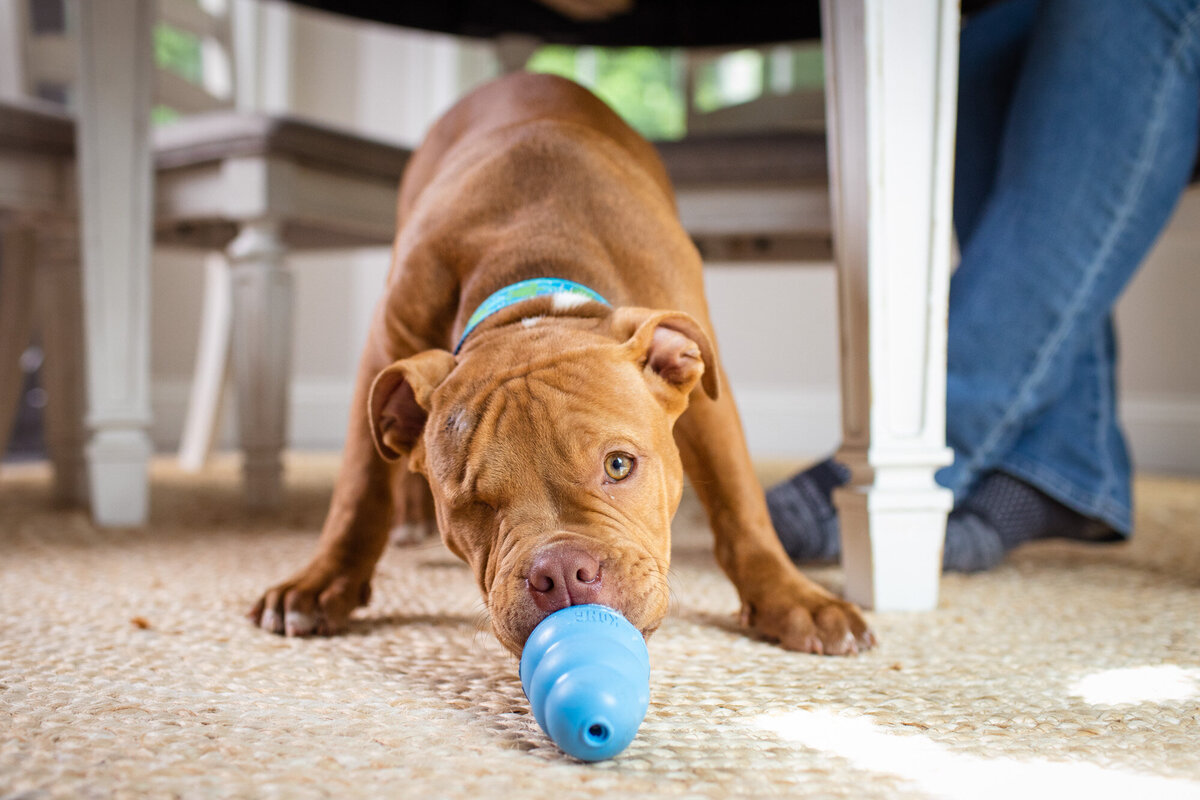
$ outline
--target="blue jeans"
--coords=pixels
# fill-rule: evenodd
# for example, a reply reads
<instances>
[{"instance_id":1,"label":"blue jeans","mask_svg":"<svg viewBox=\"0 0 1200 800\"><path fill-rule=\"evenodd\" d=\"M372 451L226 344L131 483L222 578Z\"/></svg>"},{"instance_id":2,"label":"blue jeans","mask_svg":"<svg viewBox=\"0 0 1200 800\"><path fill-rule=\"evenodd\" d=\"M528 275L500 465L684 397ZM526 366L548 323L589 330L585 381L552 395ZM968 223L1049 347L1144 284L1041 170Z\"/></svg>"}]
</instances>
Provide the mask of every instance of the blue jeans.
<instances>
[{"instance_id":1,"label":"blue jeans","mask_svg":"<svg viewBox=\"0 0 1200 800\"><path fill-rule=\"evenodd\" d=\"M1117 413L1114 369L1117 350L1110 311L1167 221L1186 184L1196 155L1200 110L1200 0L1010 0L974 16L962 30L957 159L954 216L963 258L950 285L946 437L956 459L936 476L960 501L984 474L997 469L1028 482L1069 507L1127 536L1131 526L1131 465Z\"/></svg>"}]
</instances>

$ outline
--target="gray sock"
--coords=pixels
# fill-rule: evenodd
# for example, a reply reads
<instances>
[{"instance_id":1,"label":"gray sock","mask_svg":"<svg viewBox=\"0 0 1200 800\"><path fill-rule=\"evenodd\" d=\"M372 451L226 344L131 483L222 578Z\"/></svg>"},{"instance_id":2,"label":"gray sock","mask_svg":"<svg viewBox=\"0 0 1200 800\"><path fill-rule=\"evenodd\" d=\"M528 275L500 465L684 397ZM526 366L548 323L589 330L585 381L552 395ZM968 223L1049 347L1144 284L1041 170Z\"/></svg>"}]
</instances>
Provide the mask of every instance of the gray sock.
<instances>
[{"instance_id":1,"label":"gray sock","mask_svg":"<svg viewBox=\"0 0 1200 800\"><path fill-rule=\"evenodd\" d=\"M943 570L970 573L992 569L1002 561L1008 551L1022 543L1040 538L1061 537L1093 541L1110 541L1122 538L1104 524L1086 517L1063 505L1029 484L1002 472L993 472L984 478L963 504L949 515L943 557ZM828 459L771 488L767 493L767 502L775 529L788 554L794 561L833 562L840 558L840 531L836 512L831 499L832 490L849 481L850 472L845 466Z\"/></svg>"},{"instance_id":2,"label":"gray sock","mask_svg":"<svg viewBox=\"0 0 1200 800\"><path fill-rule=\"evenodd\" d=\"M829 562L836 561L840 555L840 534L836 512L831 499L832 491L850 479L850 470L830 458L778 484L767 492L767 500L771 518L779 538L788 554L794 561L810 561Z\"/></svg>"},{"instance_id":3,"label":"gray sock","mask_svg":"<svg viewBox=\"0 0 1200 800\"><path fill-rule=\"evenodd\" d=\"M943 564L945 571L976 572L989 569L1000 563L1006 552L1023 543L1038 539L1056 537L1094 541L1110 541L1120 536L1102 523L1087 517L1060 503L1028 483L997 470L984 477L959 508L951 513L948 520Z\"/></svg>"},{"instance_id":4,"label":"gray sock","mask_svg":"<svg viewBox=\"0 0 1200 800\"><path fill-rule=\"evenodd\" d=\"M948 516L943 556L943 571L971 573L989 570L995 567L1004 559L1007 551L995 529L985 520L978 515L962 509L957 509Z\"/></svg>"}]
</instances>

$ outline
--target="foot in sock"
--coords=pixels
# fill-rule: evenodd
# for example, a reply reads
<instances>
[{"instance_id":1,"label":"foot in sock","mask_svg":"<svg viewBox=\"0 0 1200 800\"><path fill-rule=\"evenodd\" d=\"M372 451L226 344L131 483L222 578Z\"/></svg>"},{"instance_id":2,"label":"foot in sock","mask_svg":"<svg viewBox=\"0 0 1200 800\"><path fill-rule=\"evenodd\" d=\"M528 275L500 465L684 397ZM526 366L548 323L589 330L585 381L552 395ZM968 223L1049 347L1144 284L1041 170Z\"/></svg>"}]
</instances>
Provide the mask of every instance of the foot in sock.
<instances>
[{"instance_id":1,"label":"foot in sock","mask_svg":"<svg viewBox=\"0 0 1200 800\"><path fill-rule=\"evenodd\" d=\"M1043 538L1060 537L1091 541L1111 541L1122 537L1102 523L1075 512L1029 484L1002 472L993 472L986 476L964 502L948 516L943 565L945 571L976 572L992 569L1003 560L1008 551L1025 542ZM849 481L850 473L845 466L828 459L773 487L766 495L773 524L789 556L795 561L832 562L840 557L840 533L836 511L831 500L832 490Z\"/></svg>"},{"instance_id":2,"label":"foot in sock","mask_svg":"<svg viewBox=\"0 0 1200 800\"><path fill-rule=\"evenodd\" d=\"M818 562L835 562L840 556L840 535L837 516L831 497L833 490L850 479L849 469L831 459L827 459L775 486L767 492L767 501L772 521L788 555L795 561Z\"/></svg>"},{"instance_id":3,"label":"foot in sock","mask_svg":"<svg viewBox=\"0 0 1200 800\"><path fill-rule=\"evenodd\" d=\"M1067 507L1028 483L999 471L986 475L962 504L951 513L948 518L943 563L944 571L977 572L991 569L1000 563L1008 551L1026 542L1046 538L1065 538L1090 541L1110 541L1121 537L1105 525Z\"/></svg>"}]
</instances>

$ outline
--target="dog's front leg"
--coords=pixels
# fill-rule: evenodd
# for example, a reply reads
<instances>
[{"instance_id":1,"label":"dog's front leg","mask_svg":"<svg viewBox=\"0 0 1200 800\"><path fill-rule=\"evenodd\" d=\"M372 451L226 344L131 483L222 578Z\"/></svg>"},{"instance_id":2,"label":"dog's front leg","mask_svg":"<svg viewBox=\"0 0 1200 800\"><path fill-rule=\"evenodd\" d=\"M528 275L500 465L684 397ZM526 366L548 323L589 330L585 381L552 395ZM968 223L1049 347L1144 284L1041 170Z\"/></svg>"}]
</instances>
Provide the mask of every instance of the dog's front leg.
<instances>
[{"instance_id":1,"label":"dog's front leg","mask_svg":"<svg viewBox=\"0 0 1200 800\"><path fill-rule=\"evenodd\" d=\"M727 378L721 374L722 392L716 401L694 391L691 405L676 425L676 439L691 483L708 512L718 563L737 588L742 604L742 624L790 650L830 654L851 654L870 647L875 640L859 610L803 576L788 559L771 524L763 491L755 475Z\"/></svg>"},{"instance_id":2,"label":"dog's front leg","mask_svg":"<svg viewBox=\"0 0 1200 800\"><path fill-rule=\"evenodd\" d=\"M369 341L362 357L356 381L344 454L331 504L316 551L308 565L287 580L269 589L251 610L249 619L264 629L291 636L330 635L343 631L352 611L370 600L370 579L386 544L394 521L392 490L396 470L408 468L402 462L388 463L377 454L372 443L367 411L368 395L374 376L391 362L387 355Z\"/></svg>"}]
</instances>

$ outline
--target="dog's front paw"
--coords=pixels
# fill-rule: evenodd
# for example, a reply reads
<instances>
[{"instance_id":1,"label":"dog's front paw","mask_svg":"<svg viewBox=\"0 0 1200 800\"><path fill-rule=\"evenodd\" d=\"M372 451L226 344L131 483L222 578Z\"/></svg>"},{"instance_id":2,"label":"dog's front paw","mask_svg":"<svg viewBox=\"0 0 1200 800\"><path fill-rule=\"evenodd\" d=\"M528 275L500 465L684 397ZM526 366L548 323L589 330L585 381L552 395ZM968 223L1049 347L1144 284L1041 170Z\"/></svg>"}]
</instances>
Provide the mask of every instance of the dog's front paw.
<instances>
[{"instance_id":1,"label":"dog's front paw","mask_svg":"<svg viewBox=\"0 0 1200 800\"><path fill-rule=\"evenodd\" d=\"M859 609L853 604L838 598L804 579L799 585L766 591L760 599L744 601L741 616L742 625L789 650L826 655L852 655L874 647L876 639Z\"/></svg>"},{"instance_id":2,"label":"dog's front paw","mask_svg":"<svg viewBox=\"0 0 1200 800\"><path fill-rule=\"evenodd\" d=\"M344 631L353 609L367 604L370 598L370 585L369 578L315 562L298 575L268 590L246 616L251 622L262 629L285 636L334 635Z\"/></svg>"}]
</instances>

